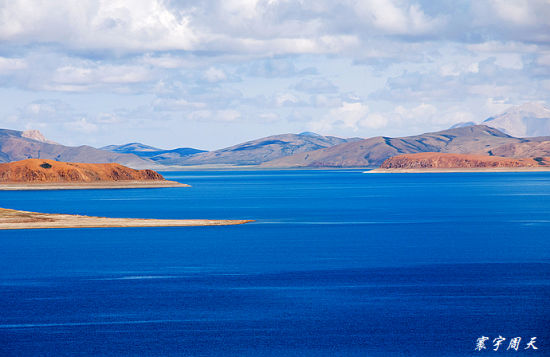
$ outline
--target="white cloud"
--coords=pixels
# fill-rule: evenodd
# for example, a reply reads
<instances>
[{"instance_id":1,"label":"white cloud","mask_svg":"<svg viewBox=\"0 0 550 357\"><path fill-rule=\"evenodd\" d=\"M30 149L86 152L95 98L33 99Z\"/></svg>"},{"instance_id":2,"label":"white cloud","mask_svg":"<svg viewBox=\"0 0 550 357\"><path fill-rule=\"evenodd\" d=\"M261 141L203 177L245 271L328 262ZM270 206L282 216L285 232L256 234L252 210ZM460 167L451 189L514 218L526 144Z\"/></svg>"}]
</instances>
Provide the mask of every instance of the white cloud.
<instances>
[{"instance_id":1,"label":"white cloud","mask_svg":"<svg viewBox=\"0 0 550 357\"><path fill-rule=\"evenodd\" d=\"M86 85L96 86L102 84L130 84L143 82L150 79L149 73L145 68L137 66L122 66L104 65L96 66L93 65L89 66L65 66L55 69L52 80L56 83L63 84Z\"/></svg>"},{"instance_id":2,"label":"white cloud","mask_svg":"<svg viewBox=\"0 0 550 357\"><path fill-rule=\"evenodd\" d=\"M227 76L223 70L217 68L211 67L205 72L204 76L205 78L208 82L218 82L227 79Z\"/></svg>"},{"instance_id":3,"label":"white cloud","mask_svg":"<svg viewBox=\"0 0 550 357\"><path fill-rule=\"evenodd\" d=\"M497 15L504 20L512 23L516 25L532 25L537 21L537 16L534 8L530 6L530 2L534 2L531 0L530 1L524 0L491 0L490 2Z\"/></svg>"},{"instance_id":4,"label":"white cloud","mask_svg":"<svg viewBox=\"0 0 550 357\"><path fill-rule=\"evenodd\" d=\"M275 100L276 105L280 107L285 106L291 106L296 104L299 103L299 99L294 95L290 93L280 93L276 95Z\"/></svg>"},{"instance_id":5,"label":"white cloud","mask_svg":"<svg viewBox=\"0 0 550 357\"><path fill-rule=\"evenodd\" d=\"M71 115L74 110L70 105L63 101L57 100L37 100L18 108L18 112L17 116L19 120L29 122L38 122L42 121L49 122L58 122L67 120L67 116Z\"/></svg>"},{"instance_id":6,"label":"white cloud","mask_svg":"<svg viewBox=\"0 0 550 357\"><path fill-rule=\"evenodd\" d=\"M93 49L109 49L115 52L124 51L163 50L174 49L191 49L198 40L197 36L189 26L189 15L175 12L167 8L162 0L113 0L49 1L27 0L25 1L4 1L0 9L0 40L27 44L38 43L62 43L74 49L88 50Z\"/></svg>"},{"instance_id":7,"label":"white cloud","mask_svg":"<svg viewBox=\"0 0 550 357\"><path fill-rule=\"evenodd\" d=\"M214 0L190 4L157 0L83 0L76 2L64 1L15 0L4 2L0 9L0 39L8 44L34 44L57 45L78 51L108 51L116 54L182 50L189 51L214 51L224 53L257 54L261 56L281 54L324 53L337 54L356 50L362 47L361 33L373 29L381 35L393 35L406 36L427 34L443 25L445 21L440 17L428 16L419 5L389 0L347 1L336 3L326 0L315 2L303 2L254 0ZM165 57L150 57L149 61L171 69L179 65ZM355 28L355 33L339 30L344 24L339 21L346 21Z\"/></svg>"},{"instance_id":8,"label":"white cloud","mask_svg":"<svg viewBox=\"0 0 550 357\"><path fill-rule=\"evenodd\" d=\"M65 127L71 131L75 131L87 134L91 134L96 132L98 131L98 127L96 124L89 122L87 118L83 117L74 121L68 122L64 124Z\"/></svg>"},{"instance_id":9,"label":"white cloud","mask_svg":"<svg viewBox=\"0 0 550 357\"><path fill-rule=\"evenodd\" d=\"M193 120L202 121L230 122L236 121L237 119L241 118L241 114L238 110L228 109L226 110L199 110L191 112L188 117Z\"/></svg>"},{"instance_id":10,"label":"white cloud","mask_svg":"<svg viewBox=\"0 0 550 357\"><path fill-rule=\"evenodd\" d=\"M241 113L236 110L228 109L226 110L220 110L216 112L216 118L217 120L226 121L233 121L238 119L241 117Z\"/></svg>"},{"instance_id":11,"label":"white cloud","mask_svg":"<svg viewBox=\"0 0 550 357\"><path fill-rule=\"evenodd\" d=\"M471 14L472 18L471 25L481 27L489 34L488 38L497 39L511 39L521 41L528 43L550 43L550 22L547 21L550 16L550 3L546 0L490 0L488 1L474 1L471 5Z\"/></svg>"},{"instance_id":12,"label":"white cloud","mask_svg":"<svg viewBox=\"0 0 550 357\"><path fill-rule=\"evenodd\" d=\"M340 106L329 111L329 113L319 121L310 122L310 127L314 130L318 130L322 132L328 132L338 129L349 129L354 132L359 133L368 133L372 131L384 130L388 128L419 127L426 123L437 125L445 124L449 122L449 117L439 117L438 110L434 105L423 103L416 106L408 107L400 105L392 109L385 111L372 111L366 104L359 102L343 102Z\"/></svg>"},{"instance_id":13,"label":"white cloud","mask_svg":"<svg viewBox=\"0 0 550 357\"><path fill-rule=\"evenodd\" d=\"M541 52L536 61L537 63L538 64L542 66L550 66L550 51L546 52Z\"/></svg>"},{"instance_id":14,"label":"white cloud","mask_svg":"<svg viewBox=\"0 0 550 357\"><path fill-rule=\"evenodd\" d=\"M492 53L536 53L541 49L535 44L524 43L516 41L493 41L486 41L479 43L466 45L467 49L473 52Z\"/></svg>"},{"instance_id":15,"label":"white cloud","mask_svg":"<svg viewBox=\"0 0 550 357\"><path fill-rule=\"evenodd\" d=\"M10 58L0 57L0 74L8 74L14 71L23 70L27 68L27 63L24 59L18 58Z\"/></svg>"},{"instance_id":16,"label":"white cloud","mask_svg":"<svg viewBox=\"0 0 550 357\"><path fill-rule=\"evenodd\" d=\"M357 129L358 124L365 120L366 116L368 112L368 106L361 103L352 103L344 102L339 108L331 110L329 114L332 117L338 122L342 123L344 127L351 128L355 130Z\"/></svg>"},{"instance_id":17,"label":"white cloud","mask_svg":"<svg viewBox=\"0 0 550 357\"><path fill-rule=\"evenodd\" d=\"M437 108L433 105L424 103L422 103L415 107L407 108L401 105L395 108L394 112L406 120L429 119L434 116L437 112Z\"/></svg>"},{"instance_id":18,"label":"white cloud","mask_svg":"<svg viewBox=\"0 0 550 357\"><path fill-rule=\"evenodd\" d=\"M338 127L357 131L360 126L369 126L367 115L369 111L369 109L367 105L357 102L354 103L344 102L340 106L331 110L320 120L311 122L310 125L313 130L323 132L330 132L333 128ZM374 118L373 122L375 126L378 125L379 118Z\"/></svg>"},{"instance_id":19,"label":"white cloud","mask_svg":"<svg viewBox=\"0 0 550 357\"><path fill-rule=\"evenodd\" d=\"M153 101L153 108L157 111L178 111L193 110L205 108L208 106L207 103L201 102L192 102L187 100L183 98L158 98Z\"/></svg>"},{"instance_id":20,"label":"white cloud","mask_svg":"<svg viewBox=\"0 0 550 357\"><path fill-rule=\"evenodd\" d=\"M432 18L426 15L422 9L417 4L413 4L402 6L396 2L391 0L366 0L355 2L355 8L360 16L366 19L372 23L373 27L389 34L409 35L420 34L424 34L434 30L443 24L444 20L441 18Z\"/></svg>"},{"instance_id":21,"label":"white cloud","mask_svg":"<svg viewBox=\"0 0 550 357\"><path fill-rule=\"evenodd\" d=\"M265 122L275 122L279 120L280 119L279 116L275 113L262 113L258 116Z\"/></svg>"}]
</instances>

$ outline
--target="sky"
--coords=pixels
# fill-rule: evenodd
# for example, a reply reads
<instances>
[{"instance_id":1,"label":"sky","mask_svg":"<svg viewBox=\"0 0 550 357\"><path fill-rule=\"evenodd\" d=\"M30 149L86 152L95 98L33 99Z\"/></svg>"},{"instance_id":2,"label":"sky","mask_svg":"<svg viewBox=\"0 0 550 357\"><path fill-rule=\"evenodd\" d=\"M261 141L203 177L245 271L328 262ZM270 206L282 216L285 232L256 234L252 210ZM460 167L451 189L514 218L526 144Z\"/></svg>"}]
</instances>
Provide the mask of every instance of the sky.
<instances>
[{"instance_id":1,"label":"sky","mask_svg":"<svg viewBox=\"0 0 550 357\"><path fill-rule=\"evenodd\" d=\"M66 145L102 145L140 142L162 148L189 147L210 150L265 136L308 131L344 137L401 136L445 129L458 122L479 121L526 102L550 103L550 0L441 0L437 1L375 0L204 0L200 1L126 0L0 0L0 127L20 130L37 129L50 139Z\"/></svg>"}]
</instances>

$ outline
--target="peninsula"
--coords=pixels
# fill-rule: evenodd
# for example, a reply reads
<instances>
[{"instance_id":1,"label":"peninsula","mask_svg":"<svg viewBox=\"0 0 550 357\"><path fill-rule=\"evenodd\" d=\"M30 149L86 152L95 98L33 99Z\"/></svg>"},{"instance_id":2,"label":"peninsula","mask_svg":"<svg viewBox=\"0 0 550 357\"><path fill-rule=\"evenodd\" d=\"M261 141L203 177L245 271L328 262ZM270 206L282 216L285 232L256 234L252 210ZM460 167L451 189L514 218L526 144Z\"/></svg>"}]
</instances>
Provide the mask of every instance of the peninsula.
<instances>
[{"instance_id":1,"label":"peninsula","mask_svg":"<svg viewBox=\"0 0 550 357\"><path fill-rule=\"evenodd\" d=\"M112 218L62 214L51 214L16 210L0 208L0 230L17 229L36 229L59 228L102 228L125 227L172 227L195 226L208 226L237 225L252 222L252 220L222 220L200 219L145 219L123 218Z\"/></svg>"},{"instance_id":2,"label":"peninsula","mask_svg":"<svg viewBox=\"0 0 550 357\"><path fill-rule=\"evenodd\" d=\"M513 158L483 155L460 154L433 152L423 152L425 153L408 154L398 155L385 160L379 168L366 172L371 173L411 173L434 172L511 172L534 171L550 171L550 157L518 158Z\"/></svg>"},{"instance_id":3,"label":"peninsula","mask_svg":"<svg viewBox=\"0 0 550 357\"><path fill-rule=\"evenodd\" d=\"M165 180L162 175L152 170L135 170L116 163L106 163L102 164L92 163L79 163L61 162L53 160L33 159L25 160L0 164L0 190L48 190L71 189L100 189L133 188L180 187L191 187L178 182Z\"/></svg>"}]
</instances>

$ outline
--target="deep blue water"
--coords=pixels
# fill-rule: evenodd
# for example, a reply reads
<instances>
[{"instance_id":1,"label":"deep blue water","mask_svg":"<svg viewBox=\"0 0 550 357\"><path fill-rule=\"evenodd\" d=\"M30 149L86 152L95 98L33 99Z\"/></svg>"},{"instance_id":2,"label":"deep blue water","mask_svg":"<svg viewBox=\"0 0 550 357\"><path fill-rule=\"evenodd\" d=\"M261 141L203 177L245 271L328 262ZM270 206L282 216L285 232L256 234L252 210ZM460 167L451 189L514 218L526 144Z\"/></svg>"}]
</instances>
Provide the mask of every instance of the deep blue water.
<instances>
[{"instance_id":1,"label":"deep blue water","mask_svg":"<svg viewBox=\"0 0 550 357\"><path fill-rule=\"evenodd\" d=\"M167 178L191 184L193 188L24 192L0 192L0 207L36 211L120 217L254 219L258 222L240 226L210 227L85 229L0 231L0 356L301 356L470 355L504 353L510 337L523 337L518 354L550 355L550 173L363 174L359 171L245 171L239 172L190 172L164 173ZM474 352L476 338L483 336L493 339L501 335L508 339L497 353L488 340L486 351ZM523 350L528 340L536 335L538 351Z\"/></svg>"}]
</instances>

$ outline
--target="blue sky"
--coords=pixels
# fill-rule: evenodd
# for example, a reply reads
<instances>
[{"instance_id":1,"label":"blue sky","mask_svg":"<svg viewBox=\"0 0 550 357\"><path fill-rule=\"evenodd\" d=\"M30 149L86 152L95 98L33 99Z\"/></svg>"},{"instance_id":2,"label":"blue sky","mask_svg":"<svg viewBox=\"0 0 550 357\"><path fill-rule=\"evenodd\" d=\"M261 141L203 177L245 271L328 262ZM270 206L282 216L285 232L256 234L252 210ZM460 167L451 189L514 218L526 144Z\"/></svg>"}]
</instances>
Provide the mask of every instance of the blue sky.
<instances>
[{"instance_id":1,"label":"blue sky","mask_svg":"<svg viewBox=\"0 0 550 357\"><path fill-rule=\"evenodd\" d=\"M399 136L444 129L460 121L479 121L503 111L513 105L534 101L550 103L550 2L545 0L414 1L396 0L318 1L246 0L165 1L157 0L82 0L76 1L0 0L0 128L39 129L50 139L69 145L87 144L97 146L138 141L163 148L190 147L213 149L272 134L309 131L346 137Z\"/></svg>"}]
</instances>

